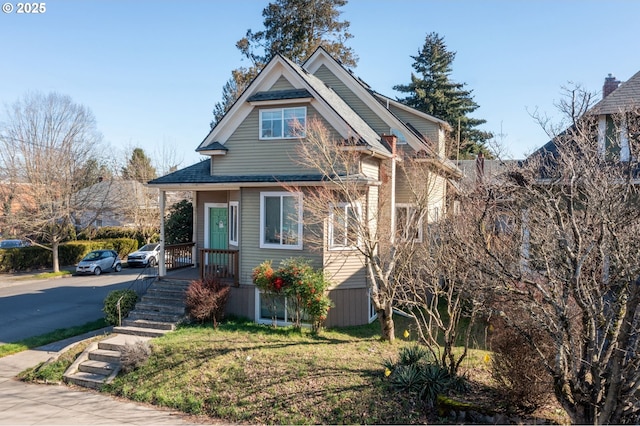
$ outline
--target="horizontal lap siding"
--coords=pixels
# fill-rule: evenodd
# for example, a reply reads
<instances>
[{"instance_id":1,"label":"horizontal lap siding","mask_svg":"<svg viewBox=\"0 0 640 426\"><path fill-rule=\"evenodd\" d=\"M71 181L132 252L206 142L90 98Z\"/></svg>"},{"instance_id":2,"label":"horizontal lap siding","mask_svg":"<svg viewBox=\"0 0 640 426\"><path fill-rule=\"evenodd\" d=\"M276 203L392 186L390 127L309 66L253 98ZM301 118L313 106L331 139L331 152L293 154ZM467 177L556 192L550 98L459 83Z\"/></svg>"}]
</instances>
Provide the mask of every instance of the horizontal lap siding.
<instances>
[{"instance_id":1,"label":"horizontal lap siding","mask_svg":"<svg viewBox=\"0 0 640 426\"><path fill-rule=\"evenodd\" d=\"M283 76L281 76L271 87L268 91L272 91L285 90L295 89L295 87Z\"/></svg>"},{"instance_id":2,"label":"horizontal lap siding","mask_svg":"<svg viewBox=\"0 0 640 426\"><path fill-rule=\"evenodd\" d=\"M243 188L241 198L242 222L241 227L241 245L240 280L241 284L252 284L252 272L255 267L266 260L271 260L276 268L281 261L293 257L303 257L311 259L315 267L321 267L321 255L306 248L302 250L272 249L268 249L260 248L260 193L271 191L285 191L280 187L273 187L269 188ZM305 232L303 228L303 239Z\"/></svg>"},{"instance_id":3,"label":"horizontal lap siding","mask_svg":"<svg viewBox=\"0 0 640 426\"><path fill-rule=\"evenodd\" d=\"M365 265L362 256L354 252L326 251L325 253L324 268L326 276L331 280L331 288L362 288L367 286L367 277Z\"/></svg>"},{"instance_id":4,"label":"horizontal lap siding","mask_svg":"<svg viewBox=\"0 0 640 426\"><path fill-rule=\"evenodd\" d=\"M225 146L228 150L226 155L214 158L212 176L265 175L288 175L318 173L318 170L311 170L299 164L297 147L300 142L300 139L283 139L259 140L259 108L254 108L244 122L239 126L231 137L225 142ZM307 104L307 121L319 117L314 108ZM300 103L282 106L300 106ZM332 137L337 137L335 130ZM324 125L328 126L327 122L323 120Z\"/></svg>"},{"instance_id":5,"label":"horizontal lap siding","mask_svg":"<svg viewBox=\"0 0 640 426\"><path fill-rule=\"evenodd\" d=\"M439 126L438 124L410 113L400 108L390 105L390 110L404 122L409 123L423 135L430 139L435 144L437 144L439 139ZM437 146L433 146L433 148L437 148Z\"/></svg>"},{"instance_id":6,"label":"horizontal lap siding","mask_svg":"<svg viewBox=\"0 0 640 426\"><path fill-rule=\"evenodd\" d=\"M197 248L205 248L204 246L205 236L204 238L205 215L204 207L206 203L228 203L228 191L198 191L196 199L197 199L196 212L198 226L196 235L197 239Z\"/></svg>"}]
</instances>

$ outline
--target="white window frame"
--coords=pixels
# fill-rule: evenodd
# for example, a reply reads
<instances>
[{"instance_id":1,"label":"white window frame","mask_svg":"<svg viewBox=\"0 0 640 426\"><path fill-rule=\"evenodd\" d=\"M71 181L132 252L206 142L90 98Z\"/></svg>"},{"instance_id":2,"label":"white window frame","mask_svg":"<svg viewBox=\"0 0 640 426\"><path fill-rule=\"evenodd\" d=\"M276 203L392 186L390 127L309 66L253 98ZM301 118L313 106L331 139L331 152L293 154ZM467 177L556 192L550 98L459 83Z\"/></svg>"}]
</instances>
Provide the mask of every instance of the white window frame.
<instances>
[{"instance_id":1,"label":"white window frame","mask_svg":"<svg viewBox=\"0 0 640 426\"><path fill-rule=\"evenodd\" d=\"M229 232L229 244L232 245L238 246L239 240L239 201L230 201L229 203L228 212L229 216L228 220Z\"/></svg>"},{"instance_id":2,"label":"white window frame","mask_svg":"<svg viewBox=\"0 0 640 426\"><path fill-rule=\"evenodd\" d=\"M407 241L407 235L403 235L401 236L398 234L400 230L399 225L400 225L397 213L397 210L402 208L407 210L405 216L408 221L410 209L417 211L416 205L409 203L396 203L396 232L399 238L403 241ZM421 215L418 222L418 234L417 238L413 239L413 242L419 243L423 243L423 229L424 225L423 221L423 217ZM404 227L405 233L408 228L406 222Z\"/></svg>"},{"instance_id":3,"label":"white window frame","mask_svg":"<svg viewBox=\"0 0 640 426\"><path fill-rule=\"evenodd\" d=\"M278 249L291 250L302 250L303 246L303 196L301 192L275 191L277 192L260 192L260 248ZM280 213L280 229L282 229L283 218L282 213L282 201L284 197L292 197L297 198L298 211L297 218L297 244L293 245L282 244L282 238L280 239L280 243L269 243L265 241L265 227L266 223L265 210L266 206L265 199L268 197L280 197L280 204L281 208Z\"/></svg>"},{"instance_id":4,"label":"white window frame","mask_svg":"<svg viewBox=\"0 0 640 426\"><path fill-rule=\"evenodd\" d=\"M269 317L263 317L261 314L261 304L262 296L265 294L256 287L255 296L255 321L260 324L269 324L269 325L273 323L273 318ZM289 326L293 324L289 319L289 309L295 309L290 307L289 298L283 295L282 296L284 299L284 319L276 319L276 324L279 326ZM303 319L301 322L301 326L304 328L311 328L311 324L308 319Z\"/></svg>"},{"instance_id":5,"label":"white window frame","mask_svg":"<svg viewBox=\"0 0 640 426\"><path fill-rule=\"evenodd\" d=\"M297 107L280 108L264 109L260 110L259 121L259 140L288 139L298 139L305 136L306 132L307 112L307 108L304 106L299 106ZM286 135L287 125L287 121L285 118L285 112L290 110L302 110L304 113L304 118L303 129L302 134L296 134ZM281 128L282 134L275 136L263 136L263 113L271 113L280 111Z\"/></svg>"},{"instance_id":6,"label":"white window frame","mask_svg":"<svg viewBox=\"0 0 640 426\"><path fill-rule=\"evenodd\" d=\"M352 203L343 202L339 203L331 203L329 207L328 245L329 249L333 251L346 250L353 250L362 245L362 239L358 228L356 228L357 241L355 245L349 245L347 240L349 233L348 231L349 227L349 222L345 223L344 235L345 241L341 244L334 244L335 209L339 207L343 209L342 213L344 218L348 218L347 209L350 208L355 210L356 216L358 221L362 221L362 208L360 202Z\"/></svg>"}]
</instances>

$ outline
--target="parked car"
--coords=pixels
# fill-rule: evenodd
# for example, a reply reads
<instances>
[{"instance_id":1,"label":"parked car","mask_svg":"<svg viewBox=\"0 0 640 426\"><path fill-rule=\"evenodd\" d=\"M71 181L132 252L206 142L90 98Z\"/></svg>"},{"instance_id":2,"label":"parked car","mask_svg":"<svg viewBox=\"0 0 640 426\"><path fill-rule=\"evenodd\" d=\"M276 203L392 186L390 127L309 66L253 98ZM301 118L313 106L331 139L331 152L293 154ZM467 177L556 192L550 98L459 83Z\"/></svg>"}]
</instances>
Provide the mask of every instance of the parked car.
<instances>
[{"instance_id":1,"label":"parked car","mask_svg":"<svg viewBox=\"0 0 640 426\"><path fill-rule=\"evenodd\" d=\"M110 271L120 272L122 268L121 261L117 253L113 250L94 250L86 255L78 264L76 268L76 274L90 274L99 275L103 272Z\"/></svg>"},{"instance_id":2,"label":"parked car","mask_svg":"<svg viewBox=\"0 0 640 426\"><path fill-rule=\"evenodd\" d=\"M0 241L0 248L4 249L15 248L27 247L31 245L30 241L15 239L12 239L8 240Z\"/></svg>"},{"instance_id":3,"label":"parked car","mask_svg":"<svg viewBox=\"0 0 640 426\"><path fill-rule=\"evenodd\" d=\"M160 244L158 243L151 244L147 244L142 247L138 250L132 253L127 256L127 262L129 266L150 266L152 267L156 265L159 258Z\"/></svg>"}]
</instances>

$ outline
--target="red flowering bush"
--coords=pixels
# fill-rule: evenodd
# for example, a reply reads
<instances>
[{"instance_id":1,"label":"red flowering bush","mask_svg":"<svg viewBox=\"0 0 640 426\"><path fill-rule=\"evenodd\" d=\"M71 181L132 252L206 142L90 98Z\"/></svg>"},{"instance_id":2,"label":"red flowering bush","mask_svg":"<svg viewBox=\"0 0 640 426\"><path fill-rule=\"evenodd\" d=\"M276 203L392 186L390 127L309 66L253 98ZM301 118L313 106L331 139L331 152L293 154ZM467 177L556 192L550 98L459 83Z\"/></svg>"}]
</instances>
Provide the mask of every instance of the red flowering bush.
<instances>
[{"instance_id":1,"label":"red flowering bush","mask_svg":"<svg viewBox=\"0 0 640 426\"><path fill-rule=\"evenodd\" d=\"M295 328L300 328L304 319L311 322L313 332L318 332L326 318L332 303L326 292L329 284L321 270L315 270L309 263L308 259L298 258L293 258L282 261L280 268L274 271L270 261L265 261L253 270L253 281L259 289L268 294L281 294L287 297L287 304L290 318Z\"/></svg>"}]
</instances>

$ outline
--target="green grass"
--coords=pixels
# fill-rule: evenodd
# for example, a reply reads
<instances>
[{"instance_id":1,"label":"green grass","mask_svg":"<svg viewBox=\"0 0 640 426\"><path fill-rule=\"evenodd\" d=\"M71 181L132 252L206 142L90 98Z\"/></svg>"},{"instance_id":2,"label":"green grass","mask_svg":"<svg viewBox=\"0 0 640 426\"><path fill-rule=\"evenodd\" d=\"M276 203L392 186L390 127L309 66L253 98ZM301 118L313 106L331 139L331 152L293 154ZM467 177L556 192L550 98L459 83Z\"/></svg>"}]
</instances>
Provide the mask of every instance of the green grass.
<instances>
[{"instance_id":1,"label":"green grass","mask_svg":"<svg viewBox=\"0 0 640 426\"><path fill-rule=\"evenodd\" d=\"M38 347L54 342L62 340L82 334L108 326L108 325L104 319L100 319L95 321L89 322L83 325L62 329L58 329L42 335L31 337L17 342L4 344L0 345L0 357L6 356L26 350Z\"/></svg>"},{"instance_id":2,"label":"green grass","mask_svg":"<svg viewBox=\"0 0 640 426\"><path fill-rule=\"evenodd\" d=\"M424 423L427 419L423 407L408 398L389 389L384 374L383 360L397 357L400 346L412 343L400 337L395 344L380 341L378 322L367 326L327 330L316 337L306 330L301 332L288 328L277 328L245 322L232 321L221 324L218 329L202 326L186 326L152 341L153 353L144 366L130 373L119 376L103 390L118 396L180 410L195 415L203 415L233 423L272 424L405 424ZM401 336L404 328L396 333Z\"/></svg>"}]
</instances>

